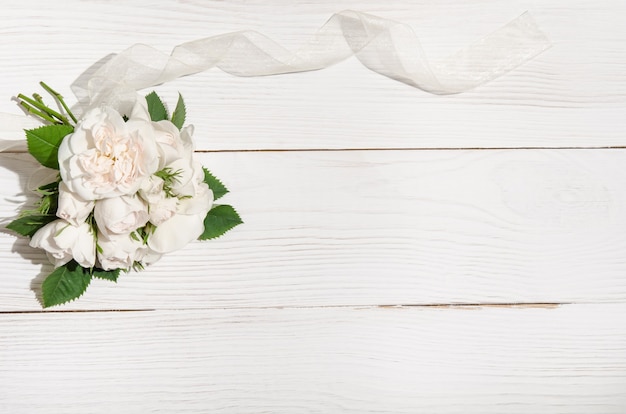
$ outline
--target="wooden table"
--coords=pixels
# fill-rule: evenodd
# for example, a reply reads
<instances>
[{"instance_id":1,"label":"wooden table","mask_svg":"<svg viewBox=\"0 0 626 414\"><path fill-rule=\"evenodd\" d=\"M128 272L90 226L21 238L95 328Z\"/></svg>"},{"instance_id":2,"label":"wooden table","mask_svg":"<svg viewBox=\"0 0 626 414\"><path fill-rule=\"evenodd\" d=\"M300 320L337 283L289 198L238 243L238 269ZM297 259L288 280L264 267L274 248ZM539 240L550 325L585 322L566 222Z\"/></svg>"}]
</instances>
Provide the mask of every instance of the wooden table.
<instances>
[{"instance_id":1,"label":"wooden table","mask_svg":"<svg viewBox=\"0 0 626 414\"><path fill-rule=\"evenodd\" d=\"M355 58L322 71L260 78L235 78L216 69L163 85L157 89L172 106L179 91L185 96L201 159L231 190L224 200L236 206L246 223L217 241L197 242L140 273L125 273L116 285L97 279L79 301L42 312L36 295L44 275L52 271L43 254L7 232L0 233L0 413L626 413L626 138L626 3L618 0L473 1L232 1L126 2L25 0L2 4L0 24L0 112L19 113L10 96L35 91L41 79L71 97L68 85L93 63L134 43L148 43L165 52L184 41L244 29L259 30L294 51L334 12L352 8L412 24L431 59L444 57L529 10L554 44L550 50L498 80L462 95L433 96L368 71ZM14 217L28 197L23 188L37 164L25 153L0 154L1 217ZM0 138L15 138L16 125L0 124Z\"/></svg>"}]
</instances>

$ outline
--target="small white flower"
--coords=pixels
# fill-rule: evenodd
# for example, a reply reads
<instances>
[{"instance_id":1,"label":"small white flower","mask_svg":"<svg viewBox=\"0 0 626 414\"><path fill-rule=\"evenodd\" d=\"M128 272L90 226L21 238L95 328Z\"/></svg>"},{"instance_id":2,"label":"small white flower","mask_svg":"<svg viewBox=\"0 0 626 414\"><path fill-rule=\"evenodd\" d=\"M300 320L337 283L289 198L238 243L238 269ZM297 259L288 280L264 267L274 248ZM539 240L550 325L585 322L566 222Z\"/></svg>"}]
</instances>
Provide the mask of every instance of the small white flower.
<instances>
[{"instance_id":1,"label":"small white flower","mask_svg":"<svg viewBox=\"0 0 626 414\"><path fill-rule=\"evenodd\" d=\"M113 234L107 237L100 233L98 235L98 248L97 257L100 267L105 270L112 270L120 268L126 269L131 267L134 263L137 250L143 246L142 242L135 240L128 234Z\"/></svg>"},{"instance_id":2,"label":"small white flower","mask_svg":"<svg viewBox=\"0 0 626 414\"><path fill-rule=\"evenodd\" d=\"M161 223L170 218L176 213L178 199L173 197L167 197L164 190L164 180L154 175L145 180L138 193L144 201L148 202L149 221L156 226L160 225Z\"/></svg>"},{"instance_id":3,"label":"small white flower","mask_svg":"<svg viewBox=\"0 0 626 414\"><path fill-rule=\"evenodd\" d=\"M156 175L152 175L145 180L144 181L139 189L138 194L149 204L156 203L165 197L164 188L164 180Z\"/></svg>"},{"instance_id":4,"label":"small white flower","mask_svg":"<svg viewBox=\"0 0 626 414\"><path fill-rule=\"evenodd\" d=\"M40 228L32 237L30 243L31 247L44 249L50 261L56 267L62 266L73 259L81 266L86 268L93 267L95 263L96 255L95 239L91 228L88 223L83 222L79 226L75 226L64 220L58 219Z\"/></svg>"},{"instance_id":5,"label":"small white flower","mask_svg":"<svg viewBox=\"0 0 626 414\"><path fill-rule=\"evenodd\" d=\"M162 199L155 203L149 205L149 221L156 226L161 225L165 221L169 219L176 214L178 206L178 198L173 198L163 197Z\"/></svg>"},{"instance_id":6,"label":"small white flower","mask_svg":"<svg viewBox=\"0 0 626 414\"><path fill-rule=\"evenodd\" d=\"M198 185L204 181L204 172L201 164L193 157L189 159L182 158L175 161L168 165L168 168L177 173L176 180L173 181L171 189L174 194L180 197L185 197L194 196L198 190Z\"/></svg>"},{"instance_id":7,"label":"small white flower","mask_svg":"<svg viewBox=\"0 0 626 414\"><path fill-rule=\"evenodd\" d=\"M59 187L58 206L56 214L59 218L63 219L69 222L74 226L78 226L85 221L94 208L94 201L88 201L84 200L77 195L69 190L64 182L60 182Z\"/></svg>"},{"instance_id":8,"label":"small white flower","mask_svg":"<svg viewBox=\"0 0 626 414\"><path fill-rule=\"evenodd\" d=\"M98 248L97 257L100 267L105 270L112 270L120 268L127 269L133 265L138 250L144 247L143 243L137 239L133 239L129 234L114 234L106 236L99 232L98 237Z\"/></svg>"},{"instance_id":9,"label":"small white flower","mask_svg":"<svg viewBox=\"0 0 626 414\"><path fill-rule=\"evenodd\" d=\"M160 160L159 169L162 169L169 165L173 162L181 158L188 159L193 152L193 144L191 139L191 135L193 131L193 126L188 126L181 131L172 123L163 119L164 121L154 122L153 126L155 130L155 139L159 150Z\"/></svg>"},{"instance_id":10,"label":"small white flower","mask_svg":"<svg viewBox=\"0 0 626 414\"><path fill-rule=\"evenodd\" d=\"M141 198L136 195L130 196L121 196L114 198L109 198L96 201L94 211L94 217L100 232L106 236L114 234L127 234L145 225L149 219L148 208L145 202Z\"/></svg>"},{"instance_id":11,"label":"small white flower","mask_svg":"<svg viewBox=\"0 0 626 414\"><path fill-rule=\"evenodd\" d=\"M115 234L107 236L99 233L98 238L98 243L99 249L97 253L97 257L99 265L103 270L126 269L131 268L136 261L144 265L149 265L159 260L162 255L153 251L139 239L133 237L129 234Z\"/></svg>"},{"instance_id":12,"label":"small white flower","mask_svg":"<svg viewBox=\"0 0 626 414\"><path fill-rule=\"evenodd\" d=\"M148 238L148 246L154 251L162 254L178 250L199 237L204 231L204 220L213 203L213 193L205 183L196 183L197 191L193 196L179 200L176 213L172 217L158 225L154 231Z\"/></svg>"}]
</instances>

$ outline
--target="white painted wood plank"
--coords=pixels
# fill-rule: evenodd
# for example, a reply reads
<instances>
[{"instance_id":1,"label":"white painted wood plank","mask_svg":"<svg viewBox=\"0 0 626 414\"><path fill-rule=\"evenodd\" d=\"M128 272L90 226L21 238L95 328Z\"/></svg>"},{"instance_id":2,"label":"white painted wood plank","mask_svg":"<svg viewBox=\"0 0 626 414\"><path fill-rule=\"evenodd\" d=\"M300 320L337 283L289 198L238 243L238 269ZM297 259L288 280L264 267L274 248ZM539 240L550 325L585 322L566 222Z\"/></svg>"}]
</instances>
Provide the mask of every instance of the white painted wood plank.
<instances>
[{"instance_id":1,"label":"white painted wood plank","mask_svg":"<svg viewBox=\"0 0 626 414\"><path fill-rule=\"evenodd\" d=\"M504 150L460 151L385 151L202 153L201 161L223 179L232 191L223 201L236 205L246 223L219 240L193 243L178 253L167 257L144 272L123 275L117 285L97 280L79 302L69 305L69 309L185 308L452 303L569 302L609 302L626 300L626 185L623 173L626 150ZM40 308L30 287L37 288L43 275L51 271L43 253L29 248L25 240L0 233L0 258L4 275L0 280L0 310L24 310ZM24 197L19 195L18 178L25 180L34 169L24 154L0 156L1 216L15 216Z\"/></svg>"},{"instance_id":2,"label":"white painted wood plank","mask_svg":"<svg viewBox=\"0 0 626 414\"><path fill-rule=\"evenodd\" d=\"M621 18L626 12L626 3L616 0L532 1L528 2L461 0L434 2L351 0L336 2L220 1L155 2L140 0L113 5L107 2L70 0L61 5L42 0L26 0L3 5L0 27L0 97L0 112L18 112L8 97L19 92L31 92L42 78L68 94L67 86L88 67L102 57L122 50L133 43L147 43L167 52L175 45L189 40L237 30L252 29L263 32L295 51L332 13L349 7L413 24L430 58L441 58L495 30L528 9L555 44L551 50L503 78L467 94L443 97L431 96L368 71L353 59L320 72L263 78L236 78L215 70L166 85L161 90L173 104L177 90L187 98L190 121L197 125L202 149L343 148L590 146L624 145L626 90L626 29ZM1 125L0 138L19 134L17 128Z\"/></svg>"},{"instance_id":3,"label":"white painted wood plank","mask_svg":"<svg viewBox=\"0 0 626 414\"><path fill-rule=\"evenodd\" d=\"M556 308L496 308L474 309L393 308L293 309L15 314L0 314L0 409L7 413L143 413L150 412L203 413L417 413L470 413L622 414L626 403L626 325L622 323L626 305L567 305Z\"/></svg>"}]
</instances>

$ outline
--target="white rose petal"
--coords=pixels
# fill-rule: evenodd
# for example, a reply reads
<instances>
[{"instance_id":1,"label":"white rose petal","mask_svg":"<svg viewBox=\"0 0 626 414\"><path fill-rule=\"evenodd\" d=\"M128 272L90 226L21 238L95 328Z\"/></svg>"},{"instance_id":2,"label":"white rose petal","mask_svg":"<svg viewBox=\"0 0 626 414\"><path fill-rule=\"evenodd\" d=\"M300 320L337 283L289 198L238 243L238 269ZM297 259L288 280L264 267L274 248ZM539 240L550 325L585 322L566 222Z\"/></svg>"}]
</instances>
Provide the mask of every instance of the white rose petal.
<instances>
[{"instance_id":1,"label":"white rose petal","mask_svg":"<svg viewBox=\"0 0 626 414\"><path fill-rule=\"evenodd\" d=\"M44 249L46 252L50 261L57 267L61 266L73 259L81 266L86 268L93 267L95 263L96 254L95 239L90 226L84 222L77 227L64 220L60 219L47 224L36 232L31 239L30 244L31 247Z\"/></svg>"},{"instance_id":2,"label":"white rose petal","mask_svg":"<svg viewBox=\"0 0 626 414\"><path fill-rule=\"evenodd\" d=\"M194 215L200 215L203 219L211 208L213 201L213 192L211 191L206 183L199 183L196 188L196 192L193 197L180 200L177 211L181 214Z\"/></svg>"},{"instance_id":3,"label":"white rose petal","mask_svg":"<svg viewBox=\"0 0 626 414\"><path fill-rule=\"evenodd\" d=\"M131 196L122 196L114 198L109 198L96 201L94 211L94 217L99 229L104 235L109 236L112 234L127 234L145 225L149 219L148 208L145 202L136 195Z\"/></svg>"},{"instance_id":4,"label":"white rose petal","mask_svg":"<svg viewBox=\"0 0 626 414\"><path fill-rule=\"evenodd\" d=\"M148 239L148 246L154 251L162 254L171 252L180 249L192 241L198 238L204 231L204 218L199 215L192 215L176 214L171 218L158 226Z\"/></svg>"},{"instance_id":5,"label":"white rose petal","mask_svg":"<svg viewBox=\"0 0 626 414\"><path fill-rule=\"evenodd\" d=\"M134 119L141 120L147 122L151 122L151 118L149 112L146 99L144 97L137 94L136 96L137 98L132 107L130 117L131 119L136 120Z\"/></svg>"},{"instance_id":6,"label":"white rose petal","mask_svg":"<svg viewBox=\"0 0 626 414\"><path fill-rule=\"evenodd\" d=\"M186 127L179 131L177 127L172 122L164 120L152 123L155 130L155 139L159 150L160 158L159 171L179 159L183 159L190 160L193 153L193 145L192 136L194 129L192 125Z\"/></svg>"},{"instance_id":7,"label":"white rose petal","mask_svg":"<svg viewBox=\"0 0 626 414\"><path fill-rule=\"evenodd\" d=\"M194 149L194 145L192 137L194 130L194 125L189 125L185 127L180 131L180 136L181 140L184 150L181 154L187 158L191 158L193 154Z\"/></svg>"},{"instance_id":8,"label":"white rose petal","mask_svg":"<svg viewBox=\"0 0 626 414\"><path fill-rule=\"evenodd\" d=\"M88 201L84 200L74 193L69 190L64 182L60 182L59 189L58 206L56 216L69 222L74 226L78 226L85 221L94 208L94 201Z\"/></svg>"},{"instance_id":9,"label":"white rose petal","mask_svg":"<svg viewBox=\"0 0 626 414\"><path fill-rule=\"evenodd\" d=\"M141 251L141 257L138 258L138 260L141 264L146 266L154 263L158 261L162 256L163 255L152 250L148 247L146 245L146 248Z\"/></svg>"},{"instance_id":10,"label":"white rose petal","mask_svg":"<svg viewBox=\"0 0 626 414\"><path fill-rule=\"evenodd\" d=\"M180 135L180 132L176 126L169 121L164 121L166 120L153 123L155 130L155 138L160 156L160 160L159 169L161 169L178 159L184 156L185 152L185 147Z\"/></svg>"}]
</instances>

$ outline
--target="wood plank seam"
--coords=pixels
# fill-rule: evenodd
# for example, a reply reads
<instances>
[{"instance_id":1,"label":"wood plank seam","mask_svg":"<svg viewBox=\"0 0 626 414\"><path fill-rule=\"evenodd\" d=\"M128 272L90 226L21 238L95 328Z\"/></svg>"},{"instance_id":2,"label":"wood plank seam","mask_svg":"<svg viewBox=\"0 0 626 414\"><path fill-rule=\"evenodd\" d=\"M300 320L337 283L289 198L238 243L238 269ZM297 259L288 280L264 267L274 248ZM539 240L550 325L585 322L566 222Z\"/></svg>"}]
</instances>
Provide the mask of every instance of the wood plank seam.
<instances>
[{"instance_id":1,"label":"wood plank seam","mask_svg":"<svg viewBox=\"0 0 626 414\"><path fill-rule=\"evenodd\" d=\"M221 307L168 309L170 308L159 309L63 309L11 311L0 311L0 315L19 314L62 313L87 313L110 312L149 312L167 310L197 311L202 310L257 310L280 309L339 309L343 308L374 309L430 308L453 309L495 308L536 308L553 309L565 305L576 304L569 302L521 302L519 303L459 303L441 304L437 303L429 304L395 304L373 305L335 305L291 306L263 306L241 307Z\"/></svg>"}]
</instances>

